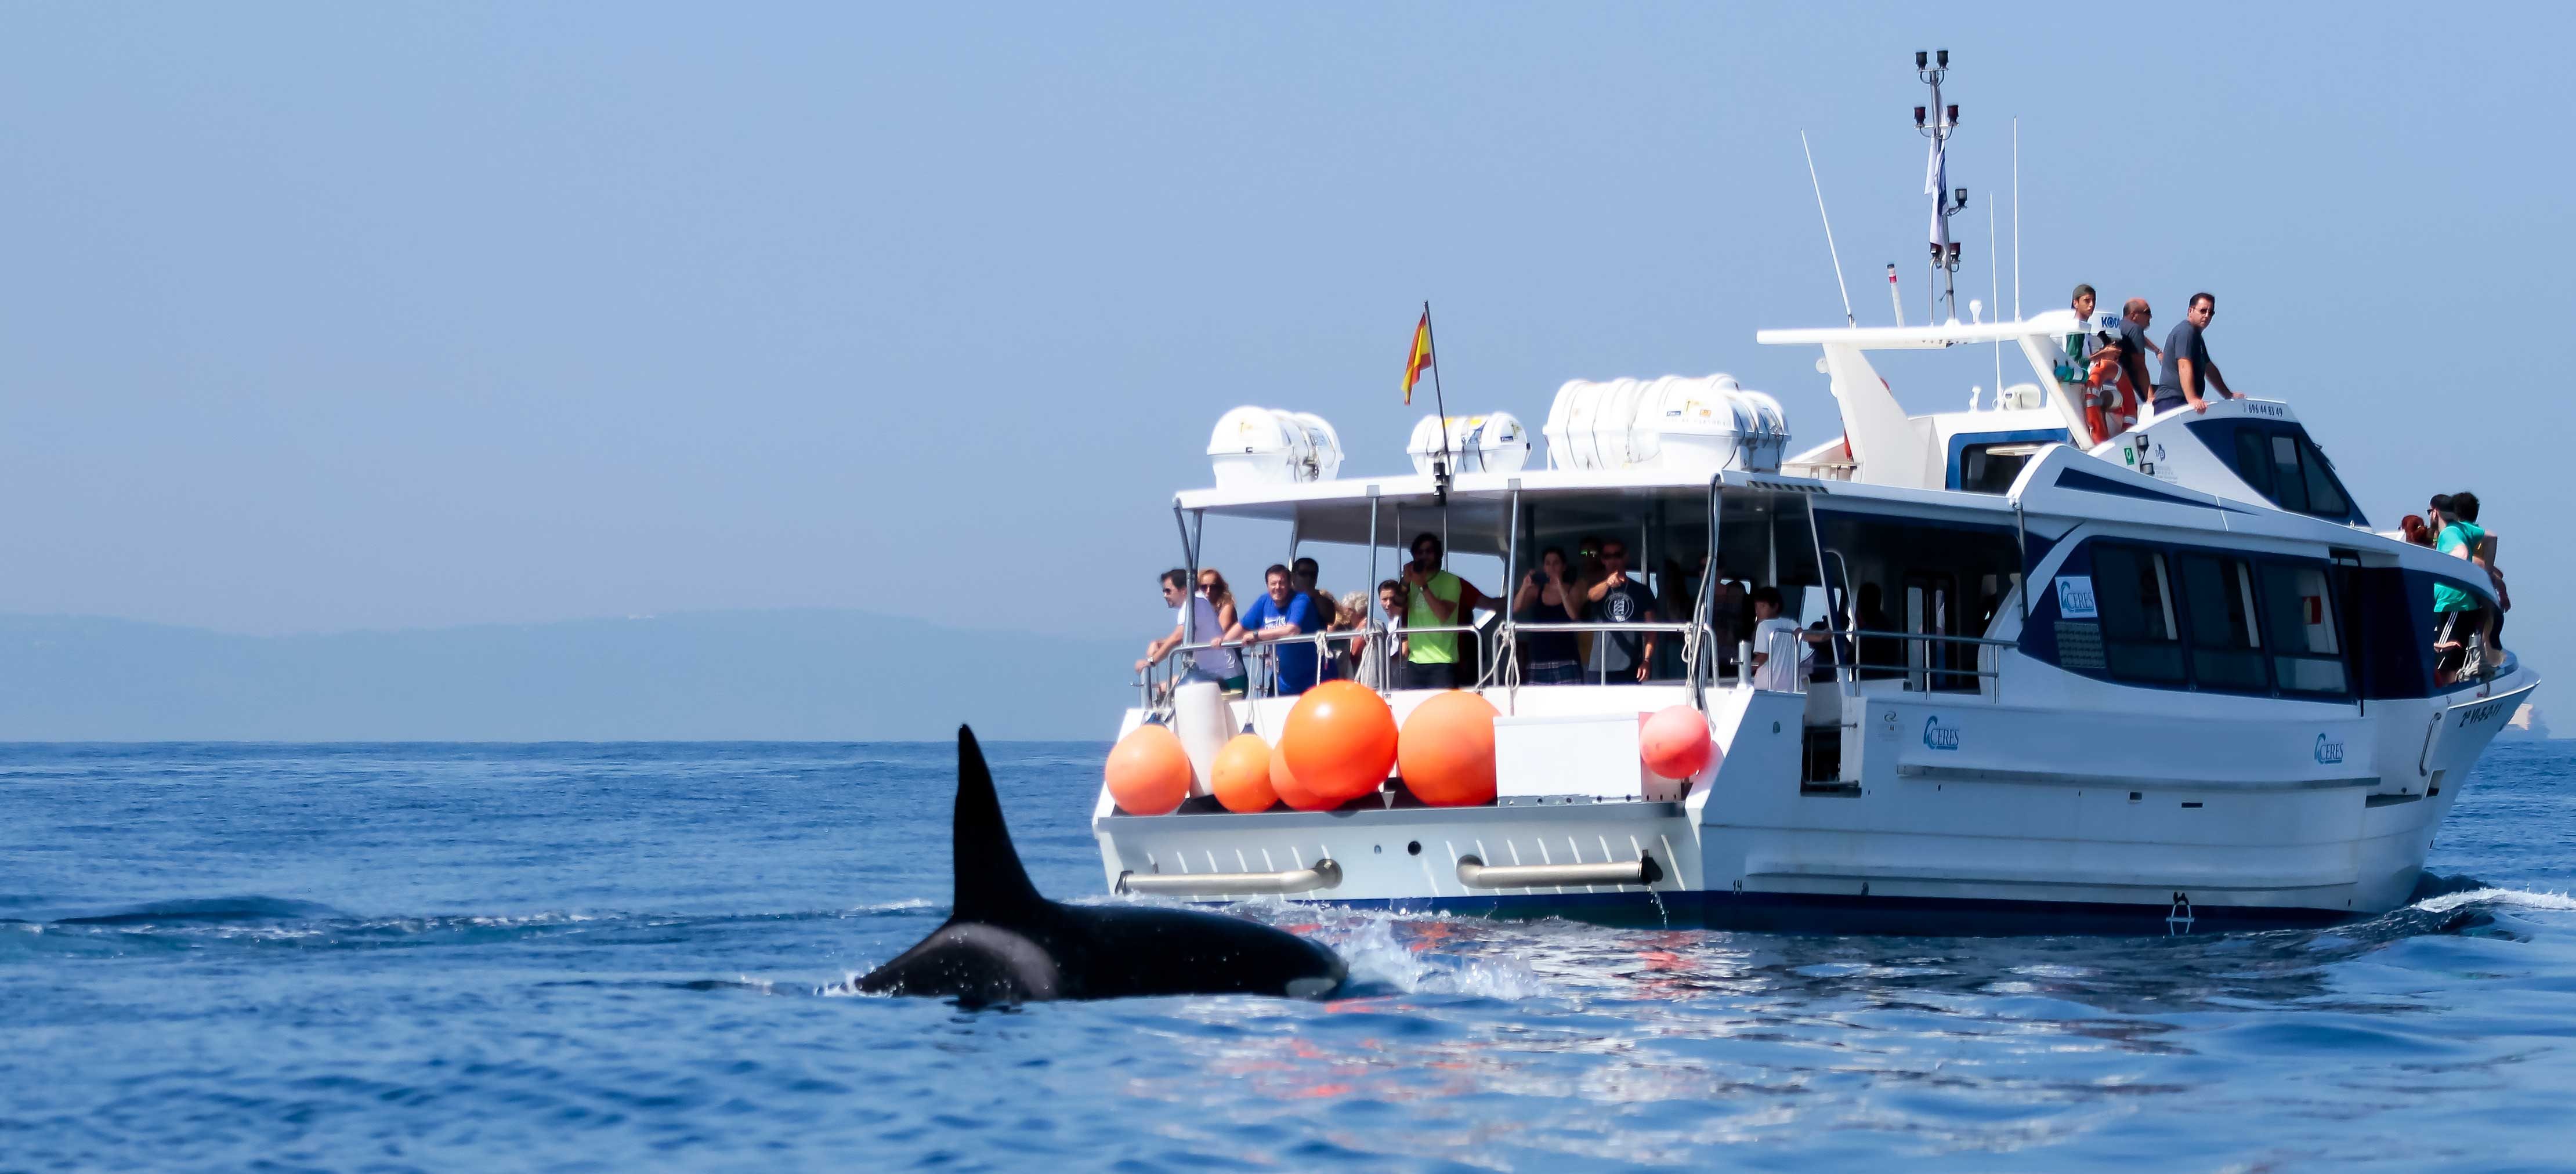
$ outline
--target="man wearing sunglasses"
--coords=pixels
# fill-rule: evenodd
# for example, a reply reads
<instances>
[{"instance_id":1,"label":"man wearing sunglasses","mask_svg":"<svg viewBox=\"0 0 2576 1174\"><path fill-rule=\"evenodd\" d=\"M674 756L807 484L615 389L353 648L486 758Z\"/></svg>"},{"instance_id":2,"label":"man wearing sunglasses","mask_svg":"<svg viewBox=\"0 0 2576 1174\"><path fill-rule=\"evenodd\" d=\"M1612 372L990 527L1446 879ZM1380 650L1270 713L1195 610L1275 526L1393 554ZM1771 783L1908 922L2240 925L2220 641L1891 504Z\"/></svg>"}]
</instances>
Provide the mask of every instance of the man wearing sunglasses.
<instances>
[{"instance_id":1,"label":"man wearing sunglasses","mask_svg":"<svg viewBox=\"0 0 2576 1174\"><path fill-rule=\"evenodd\" d=\"M1657 617L1651 592L1628 569L1628 551L1624 541L1613 538L1600 545L1600 558L1606 574L1588 590L1590 620L1600 623L1627 623L1654 622ZM1657 640L1654 632L1639 634L1606 634L1594 641L1592 658L1587 664L1587 677L1597 682L1605 678L1611 683L1641 682L1647 681Z\"/></svg>"},{"instance_id":2,"label":"man wearing sunglasses","mask_svg":"<svg viewBox=\"0 0 2576 1174\"><path fill-rule=\"evenodd\" d=\"M1410 548L1414 558L1403 567L1402 579L1407 596L1403 622L1406 629L1472 625L1476 608L1498 609L1501 604L1440 566L1444 548L1438 535L1425 531L1415 538ZM1459 632L1438 632L1407 635L1405 657L1393 663L1393 686L1397 689L1444 689L1469 686L1473 680L1461 680Z\"/></svg>"},{"instance_id":3,"label":"man wearing sunglasses","mask_svg":"<svg viewBox=\"0 0 2576 1174\"><path fill-rule=\"evenodd\" d=\"M2203 335L2214 315L2214 295L2204 292L2193 294L2185 321L2177 324L2165 343L2163 376L2156 384L2153 406L2158 414L2179 410L2187 403L2194 412L2206 412L2209 402L2204 389L2213 385L2221 395L2232 399L2237 396L2209 357Z\"/></svg>"}]
</instances>

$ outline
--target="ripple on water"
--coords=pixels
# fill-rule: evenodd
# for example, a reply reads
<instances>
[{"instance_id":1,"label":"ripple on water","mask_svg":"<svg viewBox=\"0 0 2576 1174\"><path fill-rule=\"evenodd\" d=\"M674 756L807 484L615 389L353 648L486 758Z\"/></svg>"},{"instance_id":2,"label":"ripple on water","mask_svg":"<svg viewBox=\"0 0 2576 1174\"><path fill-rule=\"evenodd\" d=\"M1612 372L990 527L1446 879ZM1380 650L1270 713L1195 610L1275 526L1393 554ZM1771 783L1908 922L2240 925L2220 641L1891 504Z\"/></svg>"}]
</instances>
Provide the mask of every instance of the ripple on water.
<instances>
[{"instance_id":1,"label":"ripple on water","mask_svg":"<svg viewBox=\"0 0 2576 1174\"><path fill-rule=\"evenodd\" d=\"M1250 905L1240 911L1329 941L1351 962L1353 987L1330 1002L1181 997L971 1013L928 1000L827 998L945 917L945 862L947 747L0 748L14 819L0 827L12 894L0 895L0 1128L13 1164L69 1166L780 1167L1220 1168L1326 1164L1542 1170L1630 1165L2065 1169L2088 1166L2549 1166L2563 1161L2561 1091L2576 1086L2576 865L2563 852L2568 749L2502 747L2466 788L2418 901L2391 914L2329 929L2189 938L1884 939L1651 930ZM1050 892L1098 901L1097 851L1082 830L1101 747L989 747L1033 876Z\"/></svg>"}]
</instances>

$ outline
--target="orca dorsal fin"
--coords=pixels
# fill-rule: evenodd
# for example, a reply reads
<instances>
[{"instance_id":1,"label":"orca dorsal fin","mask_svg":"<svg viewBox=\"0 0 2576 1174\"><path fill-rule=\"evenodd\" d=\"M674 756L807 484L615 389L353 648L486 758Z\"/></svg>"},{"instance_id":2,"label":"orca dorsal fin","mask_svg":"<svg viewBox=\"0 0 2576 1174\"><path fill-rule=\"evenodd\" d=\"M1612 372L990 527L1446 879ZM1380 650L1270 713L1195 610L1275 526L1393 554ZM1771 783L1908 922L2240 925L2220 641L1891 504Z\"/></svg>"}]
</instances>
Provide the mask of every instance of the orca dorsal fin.
<instances>
[{"instance_id":1,"label":"orca dorsal fin","mask_svg":"<svg viewBox=\"0 0 2576 1174\"><path fill-rule=\"evenodd\" d=\"M970 727L961 725L958 738L958 782L953 815L953 920L1006 924L1024 920L1046 903L1030 881L1012 843L988 767Z\"/></svg>"}]
</instances>

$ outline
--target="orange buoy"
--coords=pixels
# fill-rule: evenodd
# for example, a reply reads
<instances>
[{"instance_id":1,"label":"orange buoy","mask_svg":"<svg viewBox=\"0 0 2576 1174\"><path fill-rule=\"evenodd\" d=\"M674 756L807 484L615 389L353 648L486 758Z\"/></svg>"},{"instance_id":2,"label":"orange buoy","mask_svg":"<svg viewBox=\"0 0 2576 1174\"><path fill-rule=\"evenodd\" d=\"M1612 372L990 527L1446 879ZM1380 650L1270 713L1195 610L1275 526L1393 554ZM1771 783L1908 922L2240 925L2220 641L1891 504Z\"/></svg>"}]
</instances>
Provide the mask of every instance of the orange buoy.
<instances>
[{"instance_id":1,"label":"orange buoy","mask_svg":"<svg viewBox=\"0 0 2576 1174\"><path fill-rule=\"evenodd\" d=\"M1110 751L1104 770L1106 784L1118 808L1132 815L1157 815L1172 812L1187 797L1194 777L1194 770L1177 735L1169 727L1149 721L1124 736Z\"/></svg>"},{"instance_id":2,"label":"orange buoy","mask_svg":"<svg viewBox=\"0 0 2576 1174\"><path fill-rule=\"evenodd\" d=\"M1640 731L1641 758L1648 770L1665 779L1687 779L1696 775L1707 766L1715 749L1710 737L1705 718L1692 706L1677 704L1656 712L1643 721Z\"/></svg>"},{"instance_id":3,"label":"orange buoy","mask_svg":"<svg viewBox=\"0 0 2576 1174\"><path fill-rule=\"evenodd\" d=\"M1496 796L1494 719L1499 715L1495 707L1479 694L1452 689L1425 700L1408 715L1399 734L1398 772L1413 795L1429 805L1456 806L1491 803Z\"/></svg>"},{"instance_id":4,"label":"orange buoy","mask_svg":"<svg viewBox=\"0 0 2576 1174\"><path fill-rule=\"evenodd\" d=\"M1287 716L1281 741L1284 758L1303 787L1335 806L1374 790L1385 780L1396 759L1398 729L1388 705L1373 690L1352 681L1334 681L1315 686L1302 696Z\"/></svg>"},{"instance_id":5,"label":"orange buoy","mask_svg":"<svg viewBox=\"0 0 2576 1174\"><path fill-rule=\"evenodd\" d=\"M1221 805L1231 812L1248 813L1268 811L1279 800L1271 778L1271 746L1258 735L1248 732L1234 736L1218 751L1211 772L1211 790Z\"/></svg>"},{"instance_id":6,"label":"orange buoy","mask_svg":"<svg viewBox=\"0 0 2576 1174\"><path fill-rule=\"evenodd\" d=\"M1279 799L1293 809L1304 811L1325 810L1339 805L1303 787L1289 768L1281 746L1272 746L1270 753L1270 780L1274 791Z\"/></svg>"}]
</instances>

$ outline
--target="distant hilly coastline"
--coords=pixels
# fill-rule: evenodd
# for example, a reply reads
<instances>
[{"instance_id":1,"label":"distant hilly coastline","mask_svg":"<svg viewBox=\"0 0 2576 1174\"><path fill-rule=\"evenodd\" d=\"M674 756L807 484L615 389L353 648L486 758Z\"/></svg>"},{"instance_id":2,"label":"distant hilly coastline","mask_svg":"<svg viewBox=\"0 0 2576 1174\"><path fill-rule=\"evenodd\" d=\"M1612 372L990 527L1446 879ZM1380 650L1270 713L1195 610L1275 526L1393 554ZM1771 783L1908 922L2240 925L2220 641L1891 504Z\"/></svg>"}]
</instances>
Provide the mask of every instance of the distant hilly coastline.
<instances>
[{"instance_id":1,"label":"distant hilly coastline","mask_svg":"<svg viewBox=\"0 0 2576 1174\"><path fill-rule=\"evenodd\" d=\"M1075 638L953 628L910 619L842 610L774 610L302 636L248 636L105 618L0 615L0 741L249 740L253 741L822 740L941 739L966 721L990 738L1106 740L1130 696L1126 670L1140 641Z\"/></svg>"}]
</instances>

